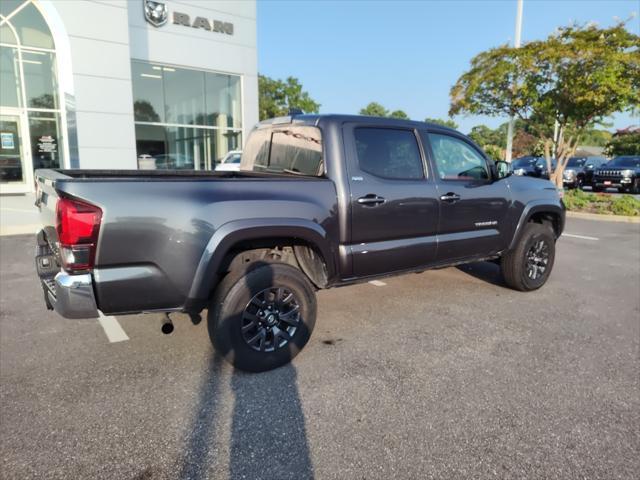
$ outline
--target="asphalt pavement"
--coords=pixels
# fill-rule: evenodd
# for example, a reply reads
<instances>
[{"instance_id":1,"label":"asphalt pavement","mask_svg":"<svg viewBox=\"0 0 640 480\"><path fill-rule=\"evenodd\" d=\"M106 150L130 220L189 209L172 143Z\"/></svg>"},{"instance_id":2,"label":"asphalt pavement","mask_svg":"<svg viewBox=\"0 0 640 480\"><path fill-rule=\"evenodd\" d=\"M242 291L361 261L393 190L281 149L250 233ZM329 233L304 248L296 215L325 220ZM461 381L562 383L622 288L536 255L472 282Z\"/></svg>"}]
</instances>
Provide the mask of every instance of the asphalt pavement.
<instances>
[{"instance_id":1,"label":"asphalt pavement","mask_svg":"<svg viewBox=\"0 0 640 480\"><path fill-rule=\"evenodd\" d=\"M318 321L310 343L291 365L263 374L238 373L214 356L206 331L206 320L195 326L186 315L174 315L176 330L170 337L160 334L160 315L118 316L117 323L126 335L109 339L98 320L67 320L45 310L33 265L34 240L31 236L0 237L0 477L8 479L262 479L573 478L636 479L640 471L640 396L639 373L640 306L640 225L567 219L566 235L559 240L555 268L548 283L538 292L522 293L505 288L495 264L485 263L390 278L377 282L319 292Z\"/></svg>"}]
</instances>

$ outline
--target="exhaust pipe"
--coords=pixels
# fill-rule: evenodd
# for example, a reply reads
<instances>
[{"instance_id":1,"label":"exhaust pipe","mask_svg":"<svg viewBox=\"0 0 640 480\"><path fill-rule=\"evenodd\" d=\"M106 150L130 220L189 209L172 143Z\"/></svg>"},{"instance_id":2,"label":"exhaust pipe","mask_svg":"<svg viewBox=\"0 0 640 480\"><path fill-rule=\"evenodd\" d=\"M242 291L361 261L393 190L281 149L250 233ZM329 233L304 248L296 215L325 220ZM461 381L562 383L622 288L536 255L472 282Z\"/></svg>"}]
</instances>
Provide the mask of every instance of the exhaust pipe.
<instances>
[{"instance_id":1,"label":"exhaust pipe","mask_svg":"<svg viewBox=\"0 0 640 480\"><path fill-rule=\"evenodd\" d=\"M172 321L170 318L168 313L165 313L162 321L161 330L163 334L167 335L171 334L174 330L174 326Z\"/></svg>"}]
</instances>

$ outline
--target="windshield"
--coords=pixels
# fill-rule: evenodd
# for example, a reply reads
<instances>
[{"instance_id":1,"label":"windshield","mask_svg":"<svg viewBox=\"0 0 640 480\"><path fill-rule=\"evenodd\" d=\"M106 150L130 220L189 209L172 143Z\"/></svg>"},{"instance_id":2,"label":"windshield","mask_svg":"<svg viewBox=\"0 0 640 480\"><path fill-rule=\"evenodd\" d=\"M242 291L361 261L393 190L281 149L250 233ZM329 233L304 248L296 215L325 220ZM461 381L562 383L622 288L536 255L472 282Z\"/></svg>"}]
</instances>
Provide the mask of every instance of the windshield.
<instances>
[{"instance_id":1,"label":"windshield","mask_svg":"<svg viewBox=\"0 0 640 480\"><path fill-rule=\"evenodd\" d=\"M570 158L567 164L567 167L583 167L587 159L582 157L572 157L574 158Z\"/></svg>"},{"instance_id":2,"label":"windshield","mask_svg":"<svg viewBox=\"0 0 640 480\"><path fill-rule=\"evenodd\" d=\"M615 158L606 165L609 167L623 167L640 168L640 157L634 156L621 156Z\"/></svg>"}]
</instances>

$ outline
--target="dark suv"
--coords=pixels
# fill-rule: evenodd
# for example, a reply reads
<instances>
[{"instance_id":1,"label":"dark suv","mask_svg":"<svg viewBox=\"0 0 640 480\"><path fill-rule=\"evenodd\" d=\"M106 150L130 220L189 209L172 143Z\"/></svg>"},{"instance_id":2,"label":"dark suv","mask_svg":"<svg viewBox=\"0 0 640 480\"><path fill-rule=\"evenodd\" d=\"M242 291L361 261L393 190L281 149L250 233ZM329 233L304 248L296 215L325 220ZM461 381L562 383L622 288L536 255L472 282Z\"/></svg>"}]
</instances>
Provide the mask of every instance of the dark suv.
<instances>
[{"instance_id":1,"label":"dark suv","mask_svg":"<svg viewBox=\"0 0 640 480\"><path fill-rule=\"evenodd\" d=\"M547 166L545 157L526 156L514 160L512 163L513 174L521 176L531 176L533 177L549 179L549 174ZM552 158L552 173L556 166L556 160Z\"/></svg>"},{"instance_id":2,"label":"dark suv","mask_svg":"<svg viewBox=\"0 0 640 480\"><path fill-rule=\"evenodd\" d=\"M608 160L604 157L600 156L577 156L569 159L565 170L563 173L563 185L569 188L581 188L584 186L592 186L594 171L606 164Z\"/></svg>"},{"instance_id":3,"label":"dark suv","mask_svg":"<svg viewBox=\"0 0 640 480\"><path fill-rule=\"evenodd\" d=\"M640 193L640 156L618 156L596 171L594 176L593 191L597 192L602 191L607 188L617 188L620 193L631 193L636 194Z\"/></svg>"}]
</instances>

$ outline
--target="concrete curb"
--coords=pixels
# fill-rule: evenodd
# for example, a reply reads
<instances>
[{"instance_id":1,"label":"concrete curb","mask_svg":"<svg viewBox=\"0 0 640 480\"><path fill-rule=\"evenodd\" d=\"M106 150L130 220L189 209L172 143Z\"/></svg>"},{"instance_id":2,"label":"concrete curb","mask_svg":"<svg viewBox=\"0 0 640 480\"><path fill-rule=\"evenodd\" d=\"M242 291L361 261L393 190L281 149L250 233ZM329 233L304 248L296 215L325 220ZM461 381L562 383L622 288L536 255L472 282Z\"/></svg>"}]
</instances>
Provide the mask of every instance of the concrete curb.
<instances>
[{"instance_id":1,"label":"concrete curb","mask_svg":"<svg viewBox=\"0 0 640 480\"><path fill-rule=\"evenodd\" d=\"M599 214L580 212L567 211L566 214L567 217L583 219L600 221L611 222L634 223L640 223L640 216L629 216L615 215Z\"/></svg>"},{"instance_id":2,"label":"concrete curb","mask_svg":"<svg viewBox=\"0 0 640 480\"><path fill-rule=\"evenodd\" d=\"M20 225L4 226L0 227L0 236L22 235L26 234L30 234L35 235L41 228L41 226L37 224L30 225Z\"/></svg>"}]
</instances>

